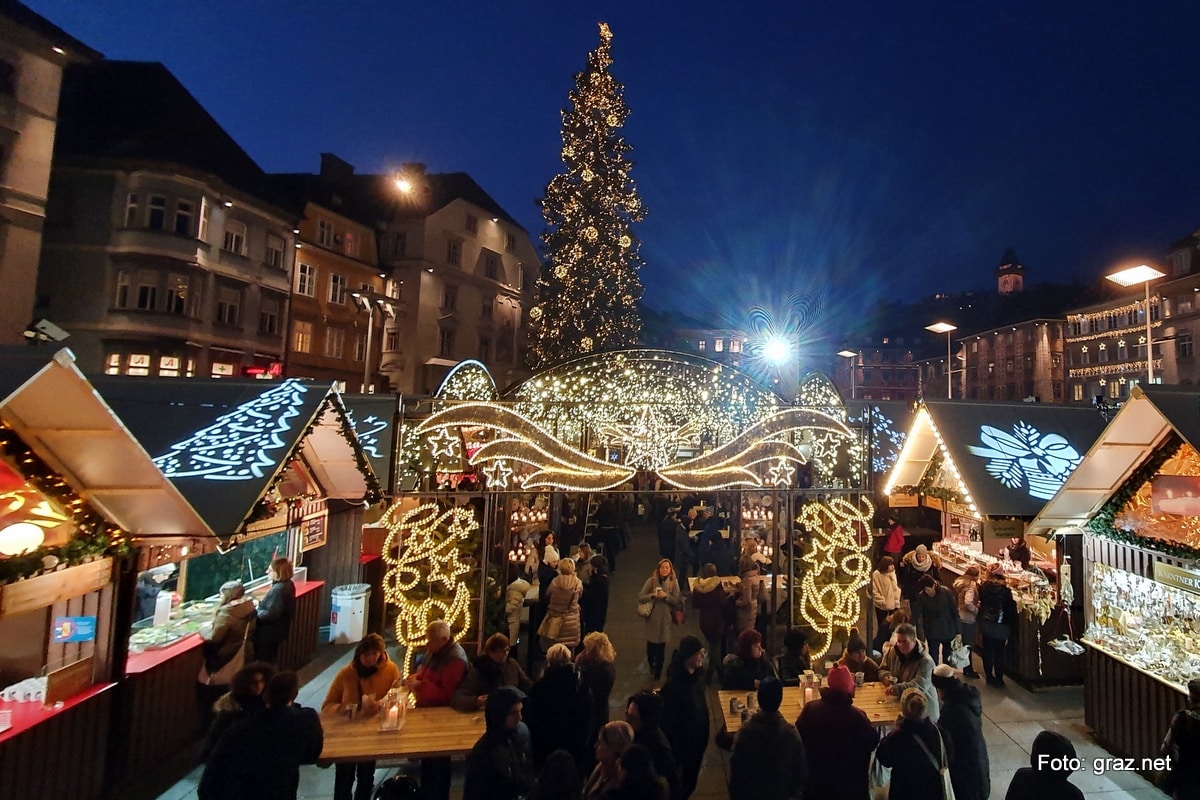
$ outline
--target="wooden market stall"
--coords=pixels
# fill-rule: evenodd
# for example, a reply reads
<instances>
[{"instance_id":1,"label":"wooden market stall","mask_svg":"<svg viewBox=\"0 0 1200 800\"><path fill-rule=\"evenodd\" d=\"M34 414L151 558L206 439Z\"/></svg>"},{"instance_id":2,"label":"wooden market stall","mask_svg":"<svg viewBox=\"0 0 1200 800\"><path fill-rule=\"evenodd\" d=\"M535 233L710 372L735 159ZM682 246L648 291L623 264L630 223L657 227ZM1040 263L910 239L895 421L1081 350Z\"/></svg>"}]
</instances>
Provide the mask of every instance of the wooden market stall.
<instances>
[{"instance_id":1,"label":"wooden market stall","mask_svg":"<svg viewBox=\"0 0 1200 800\"><path fill-rule=\"evenodd\" d=\"M46 350L0 351L0 523L0 677L0 771L7 800L51 797L100 798L105 792L120 743L113 735L120 700L126 633L119 622L127 599L120 589L133 537L166 534L189 541L211 535L211 531L80 373L69 350L60 350L47 362Z\"/></svg>"},{"instance_id":2,"label":"wooden market stall","mask_svg":"<svg viewBox=\"0 0 1200 800\"><path fill-rule=\"evenodd\" d=\"M296 607L289 634L276 658L281 669L297 669L313 658L323 625L330 619L330 591L335 585L360 582L359 558L363 508L380 498L379 486L356 437L339 395L328 387L304 381L224 381L97 377L94 383L170 481L191 504L214 534L200 541L167 535L137 537L139 570L169 570L178 604L165 619L129 613L121 622L133 630L121 699L123 752L116 768L118 782L152 790L176 780L194 765L195 745L203 738L205 719L196 699L196 682L202 659L200 624L212 617L217 590L226 580L242 580L251 595L262 595L270 587L265 571L275 556L288 556L296 567Z\"/></svg>"},{"instance_id":3,"label":"wooden market stall","mask_svg":"<svg viewBox=\"0 0 1200 800\"><path fill-rule=\"evenodd\" d=\"M1077 538L1051 540L1028 536L1027 526L1081 461L1083 454L1105 427L1105 419L1093 408L1038 404L942 401L927 401L919 408L886 488L892 507L920 505L933 510L940 519L941 538L933 547L944 567L943 579L951 583L972 563L984 568L999 560L1020 612L1007 648L1006 674L1030 687L1082 682L1084 676L1082 659L1048 644L1080 633L1083 620L1081 570L1068 570L1073 584L1065 594L1059 580L1065 564L1080 564L1082 556ZM1005 549L1013 536L1025 536L1033 557L1027 570L1005 558Z\"/></svg>"},{"instance_id":4,"label":"wooden market stall","mask_svg":"<svg viewBox=\"0 0 1200 800\"><path fill-rule=\"evenodd\" d=\"M1081 642L1086 645L1085 720L1100 743L1117 755L1139 759L1155 757L1173 713L1187 704L1186 682L1200 674L1200 439L1200 394L1194 389L1138 386L1059 492L1030 525L1032 531L1042 535L1058 533L1082 540L1085 628Z\"/></svg>"}]
</instances>

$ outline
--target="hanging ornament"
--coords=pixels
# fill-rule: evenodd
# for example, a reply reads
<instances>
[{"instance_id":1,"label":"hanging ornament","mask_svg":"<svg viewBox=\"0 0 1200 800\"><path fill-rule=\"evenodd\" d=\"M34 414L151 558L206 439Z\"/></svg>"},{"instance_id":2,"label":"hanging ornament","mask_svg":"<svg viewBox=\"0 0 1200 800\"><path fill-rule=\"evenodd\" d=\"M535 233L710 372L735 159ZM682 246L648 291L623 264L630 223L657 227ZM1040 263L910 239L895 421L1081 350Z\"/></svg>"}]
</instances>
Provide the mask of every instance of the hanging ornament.
<instances>
[{"instance_id":1,"label":"hanging ornament","mask_svg":"<svg viewBox=\"0 0 1200 800\"><path fill-rule=\"evenodd\" d=\"M622 248L626 248L630 247L632 243L632 239L628 235L624 235L619 239L619 243Z\"/></svg>"},{"instance_id":2,"label":"hanging ornament","mask_svg":"<svg viewBox=\"0 0 1200 800\"><path fill-rule=\"evenodd\" d=\"M598 232L594 226L590 226L585 229L585 236L589 242L595 242L598 238Z\"/></svg>"},{"instance_id":3,"label":"hanging ornament","mask_svg":"<svg viewBox=\"0 0 1200 800\"><path fill-rule=\"evenodd\" d=\"M595 176L593 172L589 169L585 169L581 172L581 176L584 181L589 182L593 180Z\"/></svg>"},{"instance_id":4,"label":"hanging ornament","mask_svg":"<svg viewBox=\"0 0 1200 800\"><path fill-rule=\"evenodd\" d=\"M530 318L536 320L541 318L543 314L543 310L541 306L536 306L530 309Z\"/></svg>"},{"instance_id":5,"label":"hanging ornament","mask_svg":"<svg viewBox=\"0 0 1200 800\"><path fill-rule=\"evenodd\" d=\"M594 343L592 337L584 337L580 343L581 350L585 352L589 352L593 349Z\"/></svg>"}]
</instances>

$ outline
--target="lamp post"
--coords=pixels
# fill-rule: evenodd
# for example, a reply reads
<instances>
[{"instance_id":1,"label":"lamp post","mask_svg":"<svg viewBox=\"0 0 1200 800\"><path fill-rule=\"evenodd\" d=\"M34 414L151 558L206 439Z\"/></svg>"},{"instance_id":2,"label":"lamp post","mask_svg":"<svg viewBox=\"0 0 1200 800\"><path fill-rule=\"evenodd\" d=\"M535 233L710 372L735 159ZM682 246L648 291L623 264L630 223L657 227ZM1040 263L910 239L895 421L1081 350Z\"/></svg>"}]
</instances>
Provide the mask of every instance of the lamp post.
<instances>
[{"instance_id":1,"label":"lamp post","mask_svg":"<svg viewBox=\"0 0 1200 800\"><path fill-rule=\"evenodd\" d=\"M1150 281L1154 279L1164 277L1166 273L1148 265L1144 264L1123 269L1105 276L1106 279L1124 287L1135 285L1139 283L1145 283L1145 327L1147 370L1147 384L1153 384L1153 361L1150 304Z\"/></svg>"},{"instance_id":2,"label":"lamp post","mask_svg":"<svg viewBox=\"0 0 1200 800\"><path fill-rule=\"evenodd\" d=\"M395 317L394 298L367 289L350 293L357 305L368 314L368 324L364 354L364 367L362 387L362 392L367 393L370 385L371 357L374 313L377 305L385 316Z\"/></svg>"},{"instance_id":3,"label":"lamp post","mask_svg":"<svg viewBox=\"0 0 1200 800\"><path fill-rule=\"evenodd\" d=\"M938 334L946 333L947 349L947 360L946 364L947 376L947 399L952 399L952 375L953 371L951 365L951 338L950 334L957 329L957 326L946 322L937 322L924 327L925 329Z\"/></svg>"},{"instance_id":4,"label":"lamp post","mask_svg":"<svg viewBox=\"0 0 1200 800\"><path fill-rule=\"evenodd\" d=\"M855 400L855 379L857 352L848 349L844 349L837 352L836 355L850 360L849 365L850 376L851 400Z\"/></svg>"}]
</instances>

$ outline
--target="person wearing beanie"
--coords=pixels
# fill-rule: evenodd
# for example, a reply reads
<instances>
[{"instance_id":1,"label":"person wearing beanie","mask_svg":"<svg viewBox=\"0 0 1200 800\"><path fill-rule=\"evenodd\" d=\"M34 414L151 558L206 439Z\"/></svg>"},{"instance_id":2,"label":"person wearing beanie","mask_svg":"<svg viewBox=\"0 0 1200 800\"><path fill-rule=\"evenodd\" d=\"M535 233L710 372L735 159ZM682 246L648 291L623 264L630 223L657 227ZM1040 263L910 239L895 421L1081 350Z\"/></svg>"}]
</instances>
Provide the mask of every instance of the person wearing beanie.
<instances>
[{"instance_id":1,"label":"person wearing beanie","mask_svg":"<svg viewBox=\"0 0 1200 800\"><path fill-rule=\"evenodd\" d=\"M729 787L729 800L789 800L803 793L807 779L808 763L801 738L796 728L779 713L783 695L783 685L777 678L767 677L762 680L758 688L758 711L747 721L742 724L736 735L730 760Z\"/></svg>"},{"instance_id":2,"label":"person wearing beanie","mask_svg":"<svg viewBox=\"0 0 1200 800\"><path fill-rule=\"evenodd\" d=\"M633 743L644 747L650 752L657 773L667 781L669 800L677 800L682 797L680 772L670 744L661 728L663 712L663 702L660 695L650 690L644 690L628 698L625 714L625 720L634 730Z\"/></svg>"},{"instance_id":3,"label":"person wearing beanie","mask_svg":"<svg viewBox=\"0 0 1200 800\"><path fill-rule=\"evenodd\" d=\"M530 732L521 718L525 694L514 686L503 686L488 694L485 709L485 731L466 758L463 800L514 800L527 796L534 786L536 775L533 763Z\"/></svg>"},{"instance_id":4,"label":"person wearing beanie","mask_svg":"<svg viewBox=\"0 0 1200 800\"><path fill-rule=\"evenodd\" d=\"M866 644L856 628L852 628L842 655L837 663L846 667L851 674L860 672L864 674L864 682L873 683L879 681L879 666L877 662L868 656Z\"/></svg>"},{"instance_id":5,"label":"person wearing beanie","mask_svg":"<svg viewBox=\"0 0 1200 800\"><path fill-rule=\"evenodd\" d=\"M699 637L690 634L682 637L666 674L666 680L661 690L664 708L663 727L680 768L682 798L690 797L696 786L705 750L710 739L710 727L706 688L703 671L705 654L704 644Z\"/></svg>"},{"instance_id":6,"label":"person wearing beanie","mask_svg":"<svg viewBox=\"0 0 1200 800\"><path fill-rule=\"evenodd\" d=\"M941 581L940 559L935 553L931 553L924 545L920 545L903 557L897 570L897 576L901 591L902 600L912 601L920 594L920 579L927 575L932 576L937 582Z\"/></svg>"},{"instance_id":7,"label":"person wearing beanie","mask_svg":"<svg viewBox=\"0 0 1200 800\"><path fill-rule=\"evenodd\" d=\"M734 654L728 657L722 666L720 680L722 689L731 690L746 690L757 689L761 681L768 677L779 677L773 661L766 653L762 643L762 636L757 630L749 629L739 633Z\"/></svg>"},{"instance_id":8,"label":"person wearing beanie","mask_svg":"<svg viewBox=\"0 0 1200 800\"><path fill-rule=\"evenodd\" d=\"M1068 780L1072 771L1069 767L1070 760L1078 757L1073 744L1064 736L1055 732L1044 730L1036 736L1031 749L1030 766L1019 768L1013 776L1005 795L1005 800L1028 800L1033 797L1042 800L1084 800L1084 794Z\"/></svg>"},{"instance_id":9,"label":"person wearing beanie","mask_svg":"<svg viewBox=\"0 0 1200 800\"><path fill-rule=\"evenodd\" d=\"M912 620L917 628L919 638L927 642L929 654L935 664L946 663L949 657L950 645L955 636L961 635L957 602L954 593L940 583L936 577L927 574L919 579L920 592L911 600Z\"/></svg>"},{"instance_id":10,"label":"person wearing beanie","mask_svg":"<svg viewBox=\"0 0 1200 800\"><path fill-rule=\"evenodd\" d=\"M828 672L828 686L820 689L820 697L805 704L795 724L805 748L808 767L808 778L804 796L832 800L861 800L868 797L869 762L878 740L878 733L864 712L853 705L854 683L850 670L839 664Z\"/></svg>"},{"instance_id":11,"label":"person wearing beanie","mask_svg":"<svg viewBox=\"0 0 1200 800\"><path fill-rule=\"evenodd\" d=\"M987 800L990 795L990 765L986 742L982 730L982 708L979 690L959 680L951 666L942 663L933 670L932 682L940 699L940 714L938 725L948 734L954 745L954 752L950 762L949 769L956 800Z\"/></svg>"}]
</instances>

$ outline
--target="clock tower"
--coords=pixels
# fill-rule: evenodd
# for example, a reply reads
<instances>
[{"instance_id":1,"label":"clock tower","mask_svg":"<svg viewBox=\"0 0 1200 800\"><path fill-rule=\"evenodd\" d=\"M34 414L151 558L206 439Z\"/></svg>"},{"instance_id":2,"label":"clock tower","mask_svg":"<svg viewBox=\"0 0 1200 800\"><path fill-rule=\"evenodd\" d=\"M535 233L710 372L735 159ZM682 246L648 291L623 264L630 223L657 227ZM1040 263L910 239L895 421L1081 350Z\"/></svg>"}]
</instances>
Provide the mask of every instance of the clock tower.
<instances>
[{"instance_id":1,"label":"clock tower","mask_svg":"<svg viewBox=\"0 0 1200 800\"><path fill-rule=\"evenodd\" d=\"M1013 248L1009 247L1005 252L998 267L995 271L999 295L1006 296L1021 293L1023 289L1023 283L1025 271L1025 267L1021 265Z\"/></svg>"}]
</instances>

